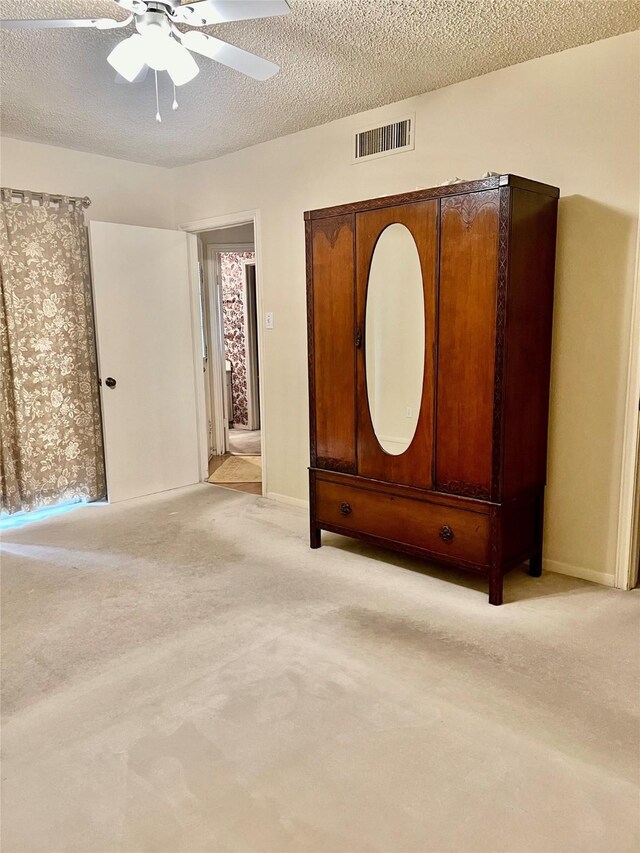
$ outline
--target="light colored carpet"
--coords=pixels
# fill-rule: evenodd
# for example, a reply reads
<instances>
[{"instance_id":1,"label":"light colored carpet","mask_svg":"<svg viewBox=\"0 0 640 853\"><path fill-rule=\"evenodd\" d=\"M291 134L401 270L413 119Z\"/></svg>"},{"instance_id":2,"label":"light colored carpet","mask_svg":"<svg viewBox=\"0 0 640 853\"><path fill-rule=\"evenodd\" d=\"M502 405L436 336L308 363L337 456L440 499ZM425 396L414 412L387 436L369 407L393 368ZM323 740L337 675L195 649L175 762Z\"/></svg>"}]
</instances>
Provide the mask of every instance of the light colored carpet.
<instances>
[{"instance_id":1,"label":"light colored carpet","mask_svg":"<svg viewBox=\"0 0 640 853\"><path fill-rule=\"evenodd\" d=\"M236 428L229 429L229 449L231 454L238 455L259 456L261 453L261 430L244 430Z\"/></svg>"},{"instance_id":2,"label":"light colored carpet","mask_svg":"<svg viewBox=\"0 0 640 853\"><path fill-rule=\"evenodd\" d=\"M3 853L270 851L421 851L634 851L638 849L638 594L617 592L552 574L535 581L520 571L508 577L504 607L489 607L484 584L465 574L442 570L407 571L420 563L327 534L322 550L307 549L307 513L232 491L203 485L107 507L88 507L3 534Z\"/></svg>"},{"instance_id":3,"label":"light colored carpet","mask_svg":"<svg viewBox=\"0 0 640 853\"><path fill-rule=\"evenodd\" d=\"M212 484L261 482L262 476L261 457L239 456L231 456L223 462L221 466L214 471L207 481Z\"/></svg>"}]
</instances>

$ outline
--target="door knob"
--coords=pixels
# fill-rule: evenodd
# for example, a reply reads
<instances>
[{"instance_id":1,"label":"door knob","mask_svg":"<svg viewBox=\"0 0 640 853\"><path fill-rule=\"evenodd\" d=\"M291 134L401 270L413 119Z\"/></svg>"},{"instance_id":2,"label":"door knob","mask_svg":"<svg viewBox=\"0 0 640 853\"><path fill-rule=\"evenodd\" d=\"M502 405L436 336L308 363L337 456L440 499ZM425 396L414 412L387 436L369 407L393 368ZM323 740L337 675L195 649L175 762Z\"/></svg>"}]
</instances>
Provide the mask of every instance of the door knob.
<instances>
[{"instance_id":1,"label":"door knob","mask_svg":"<svg viewBox=\"0 0 640 853\"><path fill-rule=\"evenodd\" d=\"M116 381L113 377L108 377L105 381L106 386L110 388L115 388L116 386Z\"/></svg>"}]
</instances>

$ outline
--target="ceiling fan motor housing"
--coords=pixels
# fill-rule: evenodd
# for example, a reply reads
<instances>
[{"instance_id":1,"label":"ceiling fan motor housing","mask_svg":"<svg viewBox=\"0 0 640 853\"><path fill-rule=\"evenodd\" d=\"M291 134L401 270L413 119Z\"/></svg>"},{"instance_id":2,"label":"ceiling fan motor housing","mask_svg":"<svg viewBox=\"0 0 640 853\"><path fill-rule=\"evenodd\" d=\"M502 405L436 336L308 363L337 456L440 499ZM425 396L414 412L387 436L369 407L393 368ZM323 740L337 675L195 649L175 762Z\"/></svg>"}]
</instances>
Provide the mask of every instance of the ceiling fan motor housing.
<instances>
[{"instance_id":1,"label":"ceiling fan motor housing","mask_svg":"<svg viewBox=\"0 0 640 853\"><path fill-rule=\"evenodd\" d=\"M171 24L164 10L160 11L150 10L145 13L135 16L135 25L138 32L145 37L154 37L158 36L163 37L170 35L172 31Z\"/></svg>"},{"instance_id":2,"label":"ceiling fan motor housing","mask_svg":"<svg viewBox=\"0 0 640 853\"><path fill-rule=\"evenodd\" d=\"M142 13L135 13L135 22L139 33L142 34L149 28L159 26L165 26L164 33L170 32L170 23L174 22L173 11L181 6L180 0L145 0L146 4L146 11ZM200 22L194 18L188 22L196 26L207 21ZM189 12L196 12L189 7L182 6L182 8Z\"/></svg>"},{"instance_id":3,"label":"ceiling fan motor housing","mask_svg":"<svg viewBox=\"0 0 640 853\"><path fill-rule=\"evenodd\" d=\"M146 4L148 12L155 11L164 12L172 10L180 6L181 4L181 0L143 0Z\"/></svg>"}]
</instances>

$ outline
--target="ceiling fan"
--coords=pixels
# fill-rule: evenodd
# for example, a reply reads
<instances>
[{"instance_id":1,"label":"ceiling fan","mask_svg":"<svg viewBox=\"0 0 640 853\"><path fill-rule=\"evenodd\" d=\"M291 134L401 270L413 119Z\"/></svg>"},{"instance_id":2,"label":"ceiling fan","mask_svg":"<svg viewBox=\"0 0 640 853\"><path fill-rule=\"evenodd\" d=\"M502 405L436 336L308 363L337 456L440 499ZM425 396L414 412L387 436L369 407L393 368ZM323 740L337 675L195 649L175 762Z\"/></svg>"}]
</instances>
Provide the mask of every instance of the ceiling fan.
<instances>
[{"instance_id":1,"label":"ceiling fan","mask_svg":"<svg viewBox=\"0 0 640 853\"><path fill-rule=\"evenodd\" d=\"M267 80L278 72L279 68L275 63L195 29L183 31L175 25L185 25L196 28L228 22L285 15L291 12L287 0L196 0L192 3L181 0L113 0L116 4L131 13L124 21L109 18L0 20L0 27L5 29L92 28L107 30L125 28L134 23L136 32L117 44L106 59L121 78L128 82L143 80L150 67L156 74L156 103L157 99L157 71L166 71L175 86L181 86L194 79L200 71L192 53L204 56L260 81ZM174 94L174 110L178 106ZM156 119L161 120L158 108Z\"/></svg>"}]
</instances>

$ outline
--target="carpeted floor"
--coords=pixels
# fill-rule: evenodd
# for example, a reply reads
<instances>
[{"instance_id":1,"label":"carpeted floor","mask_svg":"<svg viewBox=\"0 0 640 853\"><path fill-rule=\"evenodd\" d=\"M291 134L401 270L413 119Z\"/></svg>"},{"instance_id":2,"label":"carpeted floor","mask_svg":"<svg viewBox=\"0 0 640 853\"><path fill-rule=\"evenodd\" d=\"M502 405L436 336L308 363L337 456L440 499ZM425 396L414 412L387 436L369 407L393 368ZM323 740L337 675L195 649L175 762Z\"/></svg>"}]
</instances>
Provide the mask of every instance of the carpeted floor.
<instances>
[{"instance_id":1,"label":"carpeted floor","mask_svg":"<svg viewBox=\"0 0 640 853\"><path fill-rule=\"evenodd\" d=\"M535 581L521 571L508 578L504 607L489 607L483 583L463 574L421 567L420 563L326 534L322 550L308 550L306 513L229 490L203 485L107 507L88 507L3 534L3 853L118 851L328 851L404 851L630 851L638 849L638 593L621 593L552 574Z\"/></svg>"}]
</instances>

